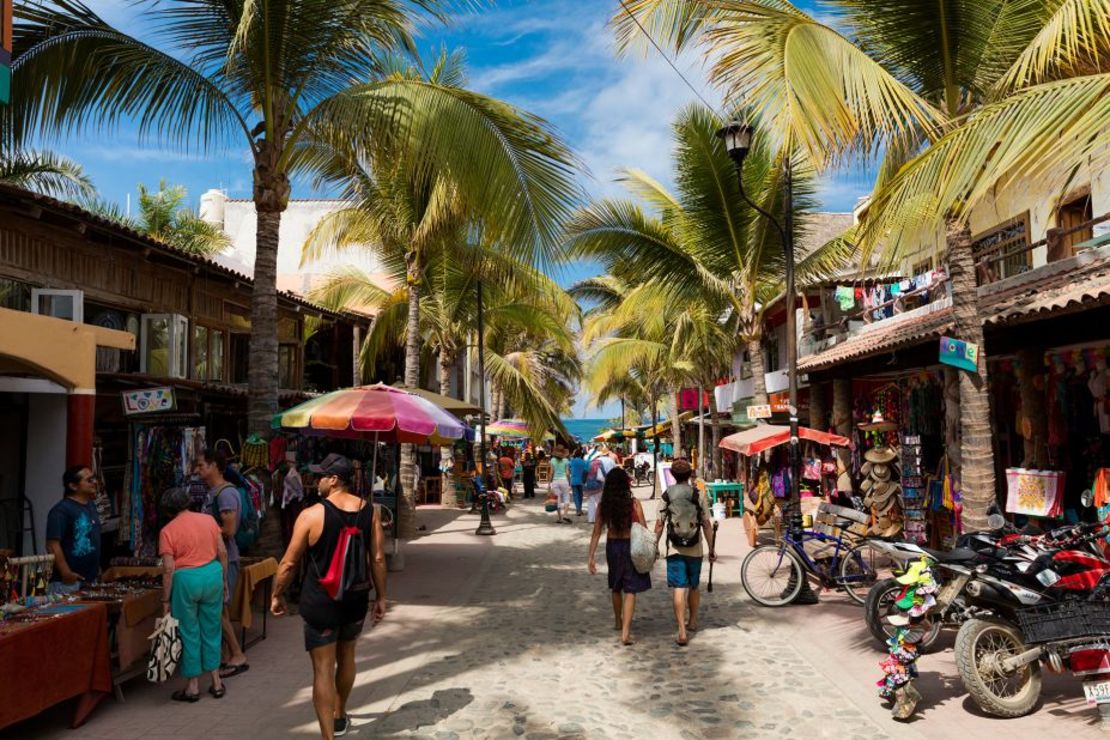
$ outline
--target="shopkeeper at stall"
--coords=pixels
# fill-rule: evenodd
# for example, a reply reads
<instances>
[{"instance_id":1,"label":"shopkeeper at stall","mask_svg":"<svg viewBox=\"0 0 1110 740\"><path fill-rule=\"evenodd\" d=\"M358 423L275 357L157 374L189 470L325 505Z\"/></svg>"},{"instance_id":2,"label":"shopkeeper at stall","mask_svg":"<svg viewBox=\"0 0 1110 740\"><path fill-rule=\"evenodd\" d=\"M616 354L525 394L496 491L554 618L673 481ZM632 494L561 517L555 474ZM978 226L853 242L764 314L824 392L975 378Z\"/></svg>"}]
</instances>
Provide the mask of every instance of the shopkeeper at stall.
<instances>
[{"instance_id":1,"label":"shopkeeper at stall","mask_svg":"<svg viewBox=\"0 0 1110 740\"><path fill-rule=\"evenodd\" d=\"M91 468L80 465L68 468L63 474L64 498L52 507L48 515L46 531L47 549L56 558L48 590L49 594L71 594L79 590L83 582L95 582L99 577L100 565L101 524L95 502L96 480Z\"/></svg>"}]
</instances>

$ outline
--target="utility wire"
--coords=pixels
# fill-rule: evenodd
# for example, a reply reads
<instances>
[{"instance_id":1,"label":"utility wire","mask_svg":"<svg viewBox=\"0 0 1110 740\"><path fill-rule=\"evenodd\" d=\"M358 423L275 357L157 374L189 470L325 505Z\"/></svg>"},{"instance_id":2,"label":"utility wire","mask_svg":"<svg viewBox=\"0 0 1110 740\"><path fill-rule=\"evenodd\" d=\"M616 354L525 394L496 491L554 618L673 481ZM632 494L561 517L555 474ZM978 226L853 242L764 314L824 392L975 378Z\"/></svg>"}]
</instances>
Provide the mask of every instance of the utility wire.
<instances>
[{"instance_id":1,"label":"utility wire","mask_svg":"<svg viewBox=\"0 0 1110 740\"><path fill-rule=\"evenodd\" d=\"M721 121L728 120L717 108L706 100L703 96L691 83L650 34L646 30L629 8L624 0L618 0L621 7L652 46L676 74L703 104L718 115Z\"/></svg>"}]
</instances>

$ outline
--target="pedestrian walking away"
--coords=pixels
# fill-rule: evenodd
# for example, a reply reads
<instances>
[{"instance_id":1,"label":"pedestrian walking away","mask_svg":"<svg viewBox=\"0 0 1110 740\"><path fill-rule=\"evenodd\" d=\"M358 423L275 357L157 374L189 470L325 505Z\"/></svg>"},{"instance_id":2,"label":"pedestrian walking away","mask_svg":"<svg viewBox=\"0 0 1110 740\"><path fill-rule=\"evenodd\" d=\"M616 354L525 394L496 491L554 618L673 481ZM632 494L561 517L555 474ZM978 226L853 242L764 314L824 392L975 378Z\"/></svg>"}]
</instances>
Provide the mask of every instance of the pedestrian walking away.
<instances>
[{"instance_id":1,"label":"pedestrian walking away","mask_svg":"<svg viewBox=\"0 0 1110 740\"><path fill-rule=\"evenodd\" d=\"M593 527L588 555L588 570L591 575L595 575L597 571L595 555L602 532L606 533L606 560L608 571L608 582L614 613L614 629L620 630L620 642L625 646L633 644L630 630L635 608L636 594L651 589L650 574L638 572L633 565L631 550L631 531L633 521L645 525L645 517L640 503L632 494L631 482L627 474L621 469L616 469L607 476L601 499L600 511Z\"/></svg>"},{"instance_id":2,"label":"pedestrian walking away","mask_svg":"<svg viewBox=\"0 0 1110 740\"><path fill-rule=\"evenodd\" d=\"M159 553L163 562L163 614L171 614L178 621L182 647L180 673L186 680L185 686L170 697L175 701L194 702L200 700L199 677L204 672L210 676L209 694L218 699L223 697L226 691L220 675L221 641L221 619L227 588L224 575L227 565L227 552L220 530L211 515L188 510L192 499L187 488L175 488L167 491L162 498L163 512L172 519L161 531L159 537Z\"/></svg>"},{"instance_id":3,"label":"pedestrian walking away","mask_svg":"<svg viewBox=\"0 0 1110 740\"><path fill-rule=\"evenodd\" d=\"M277 617L287 613L283 596L303 556L307 557L300 602L300 614L304 621L304 642L313 666L313 701L322 737L328 739L346 734L351 724L346 707L355 677L355 645L369 610L369 595L372 584L375 596L372 618L375 624L386 614L386 569L383 534L379 509L352 493L353 467L346 457L332 453L310 470L317 473L322 502L302 512L295 525L293 538L281 561L273 588L271 611Z\"/></svg>"},{"instance_id":4,"label":"pedestrian walking away","mask_svg":"<svg viewBox=\"0 0 1110 740\"><path fill-rule=\"evenodd\" d=\"M548 491L556 497L556 507L557 523L571 523L571 519L567 516L571 502L572 496L569 474L569 463L566 457L567 451L561 447L556 447L551 463L552 470L551 483Z\"/></svg>"},{"instance_id":5,"label":"pedestrian walking away","mask_svg":"<svg viewBox=\"0 0 1110 740\"><path fill-rule=\"evenodd\" d=\"M231 621L230 600L236 589L240 567L240 553L236 539L241 511L241 504L238 490L225 479L227 468L226 456L217 450L205 449L196 463L196 474L209 486L208 508L216 518L222 535L227 553L227 564L225 570L226 591L222 622L223 637L229 656L227 662L221 665L221 677L228 678L246 672L250 666Z\"/></svg>"},{"instance_id":6,"label":"pedestrian walking away","mask_svg":"<svg viewBox=\"0 0 1110 740\"><path fill-rule=\"evenodd\" d=\"M692 469L688 461L681 459L672 464L671 470L676 482L663 492L663 505L656 523L655 533L657 542L666 530L668 540L667 571L668 586L673 589L673 604L677 627L676 643L680 646L688 645L689 634L699 630L698 611L700 604L700 576L704 551L702 541L703 534L708 547L708 556L711 562L715 561L714 531L706 494L697 490L691 483Z\"/></svg>"},{"instance_id":7,"label":"pedestrian walking away","mask_svg":"<svg viewBox=\"0 0 1110 740\"><path fill-rule=\"evenodd\" d=\"M570 483L577 516L580 516L584 514L582 507L583 503L584 487L586 480L589 464L585 461L583 451L580 446L575 451L573 456L570 461Z\"/></svg>"}]
</instances>

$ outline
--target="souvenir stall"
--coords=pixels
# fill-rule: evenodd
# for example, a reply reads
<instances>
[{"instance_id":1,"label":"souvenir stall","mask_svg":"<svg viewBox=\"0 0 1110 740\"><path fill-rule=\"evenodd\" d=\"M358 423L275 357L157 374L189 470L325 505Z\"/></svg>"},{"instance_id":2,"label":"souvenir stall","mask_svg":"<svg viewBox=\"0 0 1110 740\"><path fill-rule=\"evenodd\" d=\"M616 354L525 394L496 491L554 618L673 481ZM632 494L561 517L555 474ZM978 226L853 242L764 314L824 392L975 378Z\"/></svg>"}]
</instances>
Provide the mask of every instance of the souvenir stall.
<instances>
[{"instance_id":1,"label":"souvenir stall","mask_svg":"<svg viewBox=\"0 0 1110 740\"><path fill-rule=\"evenodd\" d=\"M1110 345L1104 342L1043 352L1028 352L992 361L992 407L1015 410L1011 414L996 414L995 452L1004 486L1003 509L1020 528L1047 529L1062 523L1110 517L1110 370ZM1093 490L1097 512L1084 509L1080 501L1084 490Z\"/></svg>"},{"instance_id":2,"label":"souvenir stall","mask_svg":"<svg viewBox=\"0 0 1110 740\"><path fill-rule=\"evenodd\" d=\"M0 710L0 730L66 700L77 698L71 727L81 726L98 704L112 689L112 672L109 657L109 612L103 603L69 603L45 595L53 565L53 556L36 555L23 557L0 557L0 588L3 594L0 609L0 684L4 686Z\"/></svg>"},{"instance_id":3,"label":"souvenir stall","mask_svg":"<svg viewBox=\"0 0 1110 740\"><path fill-rule=\"evenodd\" d=\"M895 537L941 549L953 548L959 525L960 501L945 451L944 371L940 366L872 379L858 379L852 384L855 401L852 465L849 473L854 494L849 504L871 513L870 533L878 536Z\"/></svg>"},{"instance_id":4,"label":"souvenir stall","mask_svg":"<svg viewBox=\"0 0 1110 740\"><path fill-rule=\"evenodd\" d=\"M740 466L746 477L740 501L749 544L755 546L759 529L769 523L773 523L777 535L781 530L781 506L791 493L789 452L790 426L759 424L744 431L728 436L721 440L720 447L736 452L741 456ZM800 443L813 449L814 459L825 459L829 448L833 446L847 447L851 442L847 438L805 427L798 427ZM811 488L809 492L803 492L803 514L808 509L815 511L822 497Z\"/></svg>"},{"instance_id":5,"label":"souvenir stall","mask_svg":"<svg viewBox=\"0 0 1110 740\"><path fill-rule=\"evenodd\" d=\"M383 460L389 463L400 458L382 451L383 444L428 444L434 446L447 446L467 437L473 431L456 417L422 397L394 387L379 384L339 390L319 396L275 415L272 424L274 429L299 434L305 443L297 452L308 454L307 449L338 443L369 444L369 470L376 471ZM397 486L387 485L381 496L375 490L373 500L387 510L385 518L393 535L393 554L398 552L397 533L392 525L397 511ZM363 466L359 484L369 491L373 481L368 479L367 468ZM391 465L390 481L399 480L397 466Z\"/></svg>"}]
</instances>

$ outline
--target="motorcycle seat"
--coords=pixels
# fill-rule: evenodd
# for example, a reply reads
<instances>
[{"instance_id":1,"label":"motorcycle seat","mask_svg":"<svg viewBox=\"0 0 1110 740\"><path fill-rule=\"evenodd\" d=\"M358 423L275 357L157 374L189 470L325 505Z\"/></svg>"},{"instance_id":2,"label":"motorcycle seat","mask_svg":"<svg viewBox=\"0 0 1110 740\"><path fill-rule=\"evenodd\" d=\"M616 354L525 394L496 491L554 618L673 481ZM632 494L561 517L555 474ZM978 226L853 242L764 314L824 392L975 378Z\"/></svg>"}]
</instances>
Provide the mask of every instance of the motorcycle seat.
<instances>
[{"instance_id":1,"label":"motorcycle seat","mask_svg":"<svg viewBox=\"0 0 1110 740\"><path fill-rule=\"evenodd\" d=\"M955 563L971 561L976 559L980 555L976 551L966 548L956 548L950 551L935 550L927 547L921 547L921 550L937 561L943 563Z\"/></svg>"}]
</instances>

